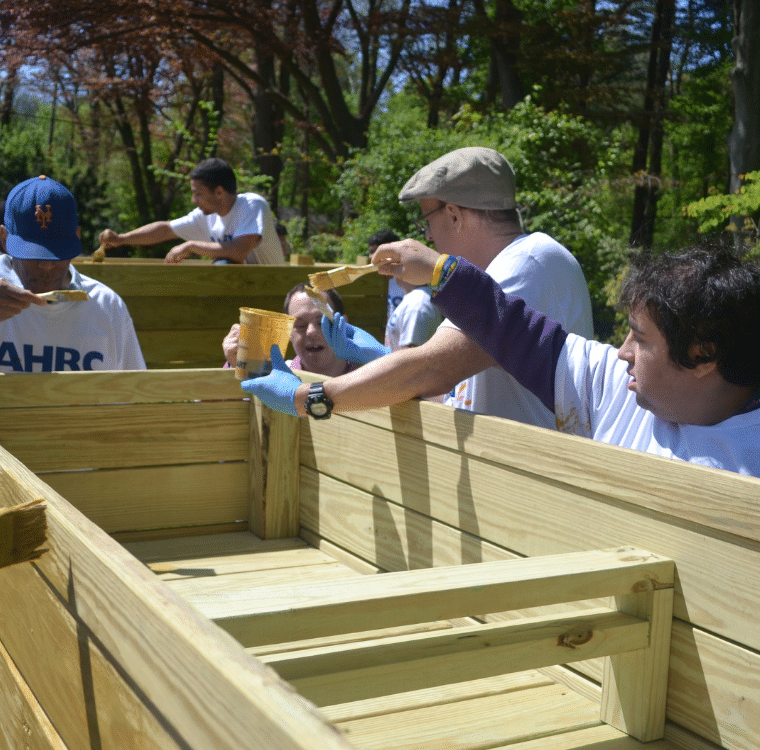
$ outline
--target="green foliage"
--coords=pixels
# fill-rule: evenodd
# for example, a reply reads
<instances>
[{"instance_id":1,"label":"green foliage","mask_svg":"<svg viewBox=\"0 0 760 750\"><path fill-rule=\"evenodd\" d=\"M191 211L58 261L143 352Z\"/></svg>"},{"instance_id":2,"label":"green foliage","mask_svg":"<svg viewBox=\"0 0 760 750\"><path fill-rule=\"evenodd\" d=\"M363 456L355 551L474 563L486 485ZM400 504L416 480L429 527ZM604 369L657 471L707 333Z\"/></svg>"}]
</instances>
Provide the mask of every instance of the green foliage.
<instances>
[{"instance_id":1,"label":"green foliage","mask_svg":"<svg viewBox=\"0 0 760 750\"><path fill-rule=\"evenodd\" d=\"M13 123L0 129L0 198L5 198L10 190L17 184L33 176L50 172L50 161L46 153L45 142L47 136L42 123L35 119L25 123Z\"/></svg>"},{"instance_id":2,"label":"green foliage","mask_svg":"<svg viewBox=\"0 0 760 750\"><path fill-rule=\"evenodd\" d=\"M305 252L311 255L316 262L341 262L343 254L343 239L336 234L328 233L318 233L309 237L305 245Z\"/></svg>"},{"instance_id":3,"label":"green foliage","mask_svg":"<svg viewBox=\"0 0 760 750\"><path fill-rule=\"evenodd\" d=\"M734 193L727 195L715 193L684 207L684 214L698 222L700 232L706 233L721 228L731 231L740 231L747 251L757 253L760 249L760 222L758 218L760 211L760 170L743 175L743 186ZM741 217L742 225L738 227L735 221L736 217Z\"/></svg>"},{"instance_id":4,"label":"green foliage","mask_svg":"<svg viewBox=\"0 0 760 750\"><path fill-rule=\"evenodd\" d=\"M48 149L49 127L49 107L38 107L34 118L16 121L0 130L0 195L4 198L15 185L36 175L46 174L68 188L76 198L84 253L89 254L97 248L97 236L112 216L105 183L99 179L92 168L78 159L73 148L59 148L55 140L52 149Z\"/></svg>"},{"instance_id":5,"label":"green foliage","mask_svg":"<svg viewBox=\"0 0 760 750\"><path fill-rule=\"evenodd\" d=\"M392 97L385 112L373 122L370 134L370 147L367 151L357 152L345 164L333 188L345 207L348 217L345 230L345 260L352 260L359 254L366 254L368 237L381 229L390 228L400 236L414 236L421 239L414 226L420 210L416 204L399 205L398 193L409 177L423 166L449 150L475 144L463 134L450 128L426 129L427 112L420 100L403 93Z\"/></svg>"}]
</instances>

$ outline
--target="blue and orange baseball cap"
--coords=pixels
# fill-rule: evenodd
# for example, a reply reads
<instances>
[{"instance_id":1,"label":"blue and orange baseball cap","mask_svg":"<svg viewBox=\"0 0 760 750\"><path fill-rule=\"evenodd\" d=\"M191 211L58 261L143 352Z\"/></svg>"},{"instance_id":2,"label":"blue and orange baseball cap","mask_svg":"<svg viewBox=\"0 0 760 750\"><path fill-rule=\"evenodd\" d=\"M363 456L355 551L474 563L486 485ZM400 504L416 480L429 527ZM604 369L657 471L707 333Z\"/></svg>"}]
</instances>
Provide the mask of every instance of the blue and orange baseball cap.
<instances>
[{"instance_id":1,"label":"blue and orange baseball cap","mask_svg":"<svg viewBox=\"0 0 760 750\"><path fill-rule=\"evenodd\" d=\"M51 178L41 175L18 184L9 193L5 204L4 224L8 233L6 240L6 252L13 257L26 260L69 260L82 253L82 245L77 233L79 223L76 200L69 190Z\"/></svg>"}]
</instances>

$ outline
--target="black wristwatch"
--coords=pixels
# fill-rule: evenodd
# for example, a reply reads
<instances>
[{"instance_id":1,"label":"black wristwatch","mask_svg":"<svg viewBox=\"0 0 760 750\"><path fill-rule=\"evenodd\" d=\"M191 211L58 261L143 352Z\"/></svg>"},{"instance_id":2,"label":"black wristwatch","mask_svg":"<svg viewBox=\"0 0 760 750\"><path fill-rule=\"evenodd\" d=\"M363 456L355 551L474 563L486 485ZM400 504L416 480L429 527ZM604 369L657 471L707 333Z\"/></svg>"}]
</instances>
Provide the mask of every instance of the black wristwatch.
<instances>
[{"instance_id":1,"label":"black wristwatch","mask_svg":"<svg viewBox=\"0 0 760 750\"><path fill-rule=\"evenodd\" d=\"M326 419L330 418L333 407L333 402L326 396L322 382L311 383L305 404L305 410L313 419Z\"/></svg>"}]
</instances>

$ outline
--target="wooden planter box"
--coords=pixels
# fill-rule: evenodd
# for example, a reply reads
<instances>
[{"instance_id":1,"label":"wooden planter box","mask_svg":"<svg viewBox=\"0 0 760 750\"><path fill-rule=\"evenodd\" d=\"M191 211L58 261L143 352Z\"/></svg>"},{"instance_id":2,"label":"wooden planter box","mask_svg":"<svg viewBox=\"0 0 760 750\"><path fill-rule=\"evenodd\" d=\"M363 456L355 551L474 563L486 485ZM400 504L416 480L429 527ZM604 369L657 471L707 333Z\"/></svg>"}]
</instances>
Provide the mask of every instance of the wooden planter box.
<instances>
[{"instance_id":1,"label":"wooden planter box","mask_svg":"<svg viewBox=\"0 0 760 750\"><path fill-rule=\"evenodd\" d=\"M306 267L289 266L235 265L216 266L204 261L188 261L178 265L165 265L158 260L108 258L104 264L79 260L75 264L79 271L106 284L123 298L132 317L148 369L217 367L223 364L222 340L239 318L239 308L244 306L281 312L285 295L296 284L308 281L308 274L336 267L333 263ZM350 320L382 341L387 313L387 279L377 274L370 274L339 290Z\"/></svg>"},{"instance_id":2,"label":"wooden planter box","mask_svg":"<svg viewBox=\"0 0 760 750\"><path fill-rule=\"evenodd\" d=\"M219 750L250 748L356 749L469 748L632 750L648 739L648 748L757 750L760 746L760 527L757 510L760 480L693 466L424 402L335 417L321 424L280 415L247 400L230 370L54 373L0 378L0 505L11 506L39 496L47 501L50 550L37 562L0 569L0 750L155 748Z\"/></svg>"}]
</instances>

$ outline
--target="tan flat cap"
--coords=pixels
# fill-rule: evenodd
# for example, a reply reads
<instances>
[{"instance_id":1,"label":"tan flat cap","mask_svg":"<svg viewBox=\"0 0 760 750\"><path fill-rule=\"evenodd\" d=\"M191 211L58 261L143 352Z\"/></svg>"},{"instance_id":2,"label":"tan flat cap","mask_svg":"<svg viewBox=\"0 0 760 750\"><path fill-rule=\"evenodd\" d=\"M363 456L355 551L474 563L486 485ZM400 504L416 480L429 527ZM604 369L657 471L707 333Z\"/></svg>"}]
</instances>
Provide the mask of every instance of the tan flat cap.
<instances>
[{"instance_id":1,"label":"tan flat cap","mask_svg":"<svg viewBox=\"0 0 760 750\"><path fill-rule=\"evenodd\" d=\"M489 210L503 210L516 208L514 171L508 161L497 150L481 147L466 147L449 152L423 167L410 178L399 193L399 202L406 203L428 198L433 198L466 208Z\"/></svg>"}]
</instances>

